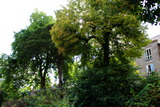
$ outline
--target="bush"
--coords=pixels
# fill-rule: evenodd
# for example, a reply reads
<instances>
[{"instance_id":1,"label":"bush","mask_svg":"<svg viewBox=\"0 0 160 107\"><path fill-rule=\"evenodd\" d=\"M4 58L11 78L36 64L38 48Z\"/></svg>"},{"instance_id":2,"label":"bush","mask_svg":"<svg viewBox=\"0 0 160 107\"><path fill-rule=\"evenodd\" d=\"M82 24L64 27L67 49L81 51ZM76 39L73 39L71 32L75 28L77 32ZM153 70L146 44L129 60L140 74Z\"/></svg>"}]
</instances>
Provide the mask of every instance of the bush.
<instances>
[{"instance_id":1,"label":"bush","mask_svg":"<svg viewBox=\"0 0 160 107\"><path fill-rule=\"evenodd\" d=\"M136 82L135 82L138 78L138 77L134 71L136 70L132 67L132 65L117 64L113 64L109 66L104 68L94 68L86 71L82 73L78 80L73 88L72 93L73 91L73 96L77 96L78 98L75 104L75 106L79 106L96 107L100 106L119 107L125 107L126 105L126 103L131 96L132 98L132 94L130 90L131 88L135 87Z\"/></svg>"},{"instance_id":2,"label":"bush","mask_svg":"<svg viewBox=\"0 0 160 107\"><path fill-rule=\"evenodd\" d=\"M4 90L0 89L0 107L1 107L3 102L5 101L6 93L5 94Z\"/></svg>"},{"instance_id":3,"label":"bush","mask_svg":"<svg viewBox=\"0 0 160 107\"><path fill-rule=\"evenodd\" d=\"M148 76L143 80L143 84L140 91L135 95L134 96L134 97L129 100L128 103L129 107L136 107L134 106L138 107L136 106L141 107L159 107L160 103L160 75L158 73L154 72L152 74Z\"/></svg>"},{"instance_id":4,"label":"bush","mask_svg":"<svg viewBox=\"0 0 160 107\"><path fill-rule=\"evenodd\" d=\"M68 98L65 94L65 91L57 90L59 89L55 90L49 89L45 89L43 90L37 91L35 96L29 96L25 97L25 101L27 105L27 107L69 107L73 106L72 102L71 104Z\"/></svg>"}]
</instances>

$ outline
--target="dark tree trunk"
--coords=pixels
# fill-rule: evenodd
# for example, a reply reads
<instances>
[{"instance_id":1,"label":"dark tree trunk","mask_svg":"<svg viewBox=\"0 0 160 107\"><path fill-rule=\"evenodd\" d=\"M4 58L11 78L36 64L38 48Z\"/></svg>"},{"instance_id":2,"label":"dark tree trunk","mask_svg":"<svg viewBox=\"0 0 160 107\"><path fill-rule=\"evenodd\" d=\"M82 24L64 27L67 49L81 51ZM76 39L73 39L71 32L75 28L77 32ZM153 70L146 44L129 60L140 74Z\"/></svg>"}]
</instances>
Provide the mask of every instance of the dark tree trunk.
<instances>
[{"instance_id":1,"label":"dark tree trunk","mask_svg":"<svg viewBox=\"0 0 160 107\"><path fill-rule=\"evenodd\" d=\"M60 89L61 88L63 84L63 75L62 77L63 72L64 58L62 53L59 53L58 56L58 65L57 63L58 68L58 72L59 84Z\"/></svg>"},{"instance_id":2,"label":"dark tree trunk","mask_svg":"<svg viewBox=\"0 0 160 107\"><path fill-rule=\"evenodd\" d=\"M42 75L41 82L41 89L45 89L46 87L45 80L46 80L44 75L43 77Z\"/></svg>"},{"instance_id":3,"label":"dark tree trunk","mask_svg":"<svg viewBox=\"0 0 160 107\"><path fill-rule=\"evenodd\" d=\"M41 64L39 69L40 77L40 88L43 89L45 88L45 76L43 74L43 69L41 68Z\"/></svg>"},{"instance_id":4,"label":"dark tree trunk","mask_svg":"<svg viewBox=\"0 0 160 107\"><path fill-rule=\"evenodd\" d=\"M103 55L104 65L107 66L111 63L109 63L110 61L110 53L109 40L110 33L109 32L105 32L103 36L104 40L104 43L102 43L103 53Z\"/></svg>"},{"instance_id":5,"label":"dark tree trunk","mask_svg":"<svg viewBox=\"0 0 160 107\"><path fill-rule=\"evenodd\" d=\"M45 89L46 87L46 76L48 69L49 65L48 52L47 53L46 60L46 64L44 68L43 69L41 65L40 68L41 66L40 70L41 74L40 72L41 80L41 89ZM44 74L43 72L44 69Z\"/></svg>"},{"instance_id":6,"label":"dark tree trunk","mask_svg":"<svg viewBox=\"0 0 160 107\"><path fill-rule=\"evenodd\" d=\"M43 89L45 88L45 77L43 73L42 64L39 65L39 69L40 81L40 88Z\"/></svg>"}]
</instances>

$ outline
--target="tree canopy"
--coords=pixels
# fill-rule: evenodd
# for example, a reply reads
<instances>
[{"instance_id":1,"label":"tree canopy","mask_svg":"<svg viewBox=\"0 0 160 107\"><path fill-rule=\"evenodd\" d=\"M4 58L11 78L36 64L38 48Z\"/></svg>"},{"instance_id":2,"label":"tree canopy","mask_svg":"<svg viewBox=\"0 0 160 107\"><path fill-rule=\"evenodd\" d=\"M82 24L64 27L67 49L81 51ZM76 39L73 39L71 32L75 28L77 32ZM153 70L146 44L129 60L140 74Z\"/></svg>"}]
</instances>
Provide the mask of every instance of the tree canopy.
<instances>
[{"instance_id":1,"label":"tree canopy","mask_svg":"<svg viewBox=\"0 0 160 107\"><path fill-rule=\"evenodd\" d=\"M51 37L49 31L50 30L52 25L51 22L53 23L53 19L51 16L47 16L46 14L42 12L37 11L34 13L32 13L30 20L31 21L31 25L25 29L24 29L19 32L15 33L15 40L12 45L14 53L13 54L18 60L19 64L25 69L29 69L27 72L32 74L35 77L33 77L37 84L37 81L41 86L41 88L43 88L47 85L45 85L46 81L46 77L51 69L55 69L56 68L56 64L55 64L57 61L56 56L57 58L57 50L51 40Z\"/></svg>"},{"instance_id":2,"label":"tree canopy","mask_svg":"<svg viewBox=\"0 0 160 107\"><path fill-rule=\"evenodd\" d=\"M125 61L123 60L129 58L129 59L141 56L141 47L145 46L148 42L147 35L145 34L145 30L142 25L141 27L141 22L137 19L136 15L131 14L131 12L122 8L123 4L121 1L111 1L107 0L103 1L103 0L98 1L90 0L89 1L85 0L72 0L68 6L68 7L64 8L61 10L57 11L56 16L57 14L57 20L55 24L53 26L51 31L52 39L55 44L62 53L77 55L82 54L83 55L89 54L92 49L93 51L100 54L103 61L103 63L109 64L112 58L116 58L120 61ZM97 56L93 56L95 57L95 59L100 57ZM131 53L133 54L128 54Z\"/></svg>"}]
</instances>

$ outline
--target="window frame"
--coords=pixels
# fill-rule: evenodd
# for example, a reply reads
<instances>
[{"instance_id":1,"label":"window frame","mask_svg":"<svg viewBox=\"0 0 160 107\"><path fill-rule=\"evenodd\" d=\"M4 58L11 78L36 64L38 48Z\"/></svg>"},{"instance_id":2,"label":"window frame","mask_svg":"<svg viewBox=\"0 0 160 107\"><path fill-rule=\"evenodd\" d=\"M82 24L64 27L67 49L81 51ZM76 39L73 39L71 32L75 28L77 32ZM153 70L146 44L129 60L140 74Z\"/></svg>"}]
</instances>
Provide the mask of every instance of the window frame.
<instances>
[{"instance_id":1,"label":"window frame","mask_svg":"<svg viewBox=\"0 0 160 107\"><path fill-rule=\"evenodd\" d=\"M154 57L152 57L152 52L151 48L147 48L149 49L145 49L145 60L150 60Z\"/></svg>"},{"instance_id":2,"label":"window frame","mask_svg":"<svg viewBox=\"0 0 160 107\"><path fill-rule=\"evenodd\" d=\"M146 68L148 75L153 72L155 71L154 66L154 64L149 64L145 66L147 67Z\"/></svg>"}]
</instances>

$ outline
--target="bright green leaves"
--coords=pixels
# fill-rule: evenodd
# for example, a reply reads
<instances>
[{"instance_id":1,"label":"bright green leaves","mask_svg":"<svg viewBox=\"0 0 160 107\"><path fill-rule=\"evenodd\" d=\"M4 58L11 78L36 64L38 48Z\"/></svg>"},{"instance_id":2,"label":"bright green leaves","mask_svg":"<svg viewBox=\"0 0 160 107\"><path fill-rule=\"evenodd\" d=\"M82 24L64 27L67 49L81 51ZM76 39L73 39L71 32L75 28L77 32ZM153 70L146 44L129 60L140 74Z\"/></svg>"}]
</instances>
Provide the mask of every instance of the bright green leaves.
<instances>
[{"instance_id":1,"label":"bright green leaves","mask_svg":"<svg viewBox=\"0 0 160 107\"><path fill-rule=\"evenodd\" d=\"M59 11L57 11L57 20L51 31L50 31L52 36L52 40L58 48L60 52L67 54L78 55L82 54L83 57L83 55L92 56L89 58L99 58L99 56L104 57L105 62L109 62L110 58L108 57L115 57L122 61L122 59L127 59L129 60L133 58L138 57L141 55L141 47L142 47L146 46L149 42L147 38L147 35L144 34L145 30L141 25L140 21L137 18L137 16L133 15L131 11L127 10L124 8L127 3L128 2L123 2L119 0L110 1L110 0L74 0L70 2L69 6ZM98 54L92 54L92 52L96 53ZM128 54L130 53L135 53L133 54ZM143 39L143 43L141 42Z\"/></svg>"},{"instance_id":2,"label":"bright green leaves","mask_svg":"<svg viewBox=\"0 0 160 107\"><path fill-rule=\"evenodd\" d=\"M34 13L31 14L30 18L31 26L30 24L29 28L31 31L35 30L39 28L41 28L45 26L53 23L54 21L52 16L47 16L46 13L39 11L36 9Z\"/></svg>"},{"instance_id":3,"label":"bright green leaves","mask_svg":"<svg viewBox=\"0 0 160 107\"><path fill-rule=\"evenodd\" d=\"M78 35L77 37L75 33L76 31L76 26L75 28L71 26L67 26L66 22L63 28L63 25L59 27L58 27L56 23L52 28L51 35L52 33L52 39L54 43L58 48L60 52L64 53L64 52L68 51L68 49L74 50L72 49L77 49L77 45L79 41ZM68 25L70 25L69 23ZM55 35L57 36L54 36Z\"/></svg>"},{"instance_id":4,"label":"bright green leaves","mask_svg":"<svg viewBox=\"0 0 160 107\"><path fill-rule=\"evenodd\" d=\"M147 35L145 33L145 29L136 18L135 16L131 15L122 15L124 14L116 16L111 17L113 18L109 21L111 21L113 27L111 36L113 36L109 39L111 39L112 45L111 49L121 51L123 51L124 55L124 57L128 57L133 58L142 56L141 55L141 47L143 47L147 45L150 42L148 38L147 40Z\"/></svg>"},{"instance_id":5,"label":"bright green leaves","mask_svg":"<svg viewBox=\"0 0 160 107\"><path fill-rule=\"evenodd\" d=\"M53 41L56 46L58 47L59 51L59 52L66 53L72 53L76 54L79 52L74 52L70 50L76 50L80 49L81 41L80 42L81 36L79 32L80 27L78 15L75 11L74 13L75 10L71 11L73 10L69 9L64 8L66 9L57 11L56 16L57 14L57 20L53 27L52 28L50 32L51 32L52 38Z\"/></svg>"}]
</instances>

